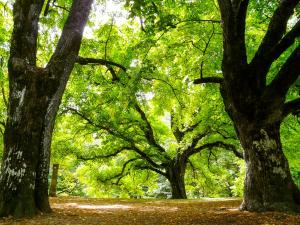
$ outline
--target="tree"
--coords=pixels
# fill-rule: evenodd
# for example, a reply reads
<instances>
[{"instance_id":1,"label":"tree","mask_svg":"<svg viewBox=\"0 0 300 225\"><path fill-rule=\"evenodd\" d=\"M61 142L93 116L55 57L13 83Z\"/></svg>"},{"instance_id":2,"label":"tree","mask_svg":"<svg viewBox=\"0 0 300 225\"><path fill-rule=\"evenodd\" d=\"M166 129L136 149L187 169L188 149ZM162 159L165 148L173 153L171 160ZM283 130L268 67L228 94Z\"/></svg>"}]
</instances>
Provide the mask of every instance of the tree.
<instances>
[{"instance_id":1,"label":"tree","mask_svg":"<svg viewBox=\"0 0 300 225\"><path fill-rule=\"evenodd\" d=\"M95 64L92 69L88 68L78 67L76 79L82 78L77 87L71 84L74 91L69 93L63 111L77 115L88 124L76 129L93 132L101 144L97 147L86 147L73 153L81 160L100 160L104 162L113 157L117 161L124 166L119 173L105 177L102 182L113 178L117 181L128 173L127 168L136 169L147 169L164 176L169 180L172 187L174 198L186 198L184 179L185 171L191 156L207 148L229 147L232 151L234 146L223 142L220 136L214 140L206 140L215 133L208 128L212 122L215 129L223 120L223 111L212 113L208 105L216 100L215 87L203 87L193 86L192 81L186 78L186 72L189 68L180 69L181 65L170 67L169 64L174 61L170 55L188 45L197 52L206 52L205 46L209 44L214 33L214 27L208 29L210 39L204 42L203 50L200 40L194 43L195 47L188 42L181 43L181 37L182 30L178 31L177 37L166 37L164 33L157 38L147 34L143 36L139 33L135 35L135 42L125 37L134 31L122 28L118 28L113 24L109 26L103 26L100 30L94 32L105 34L100 37L97 43L105 43L105 45L97 45L100 54L106 53L103 58L112 58L122 62L125 66L116 63L109 68L98 60L86 62ZM169 126L159 121L161 116L173 110L172 122ZM180 57L180 64L191 58L190 51L185 51L186 58ZM199 96L196 90L202 90L201 96L206 97L203 102L197 101L195 96ZM84 48L85 52L94 51L95 45L90 48ZM146 95L154 95L153 100L145 99ZM166 47L166 43L173 43L172 48ZM106 67L97 67L97 63ZM82 124L82 122L76 122L73 124ZM195 116L199 111L204 112ZM122 30L122 37L118 34ZM201 67L205 64L202 60ZM210 93L212 98L207 98ZM171 76L174 72L177 76ZM217 108L223 108L219 104ZM109 48L106 47L109 41ZM112 168L109 172L114 172Z\"/></svg>"},{"instance_id":2,"label":"tree","mask_svg":"<svg viewBox=\"0 0 300 225\"><path fill-rule=\"evenodd\" d=\"M244 200L241 208L250 211L276 210L281 211L298 209L300 202L300 193L291 176L287 159L283 153L280 137L280 124L287 115L300 113L300 99L287 100L287 93L297 79L300 73L300 46L296 39L300 34L300 22L294 11L300 0L285 0L268 3L276 7L271 18L266 32L253 58L249 59L246 49L245 35L247 10L250 0L218 0L221 15L223 31L223 55L222 68L224 79L220 79L221 91L226 110L233 122L238 136L244 149L247 167L244 192ZM267 83L267 76L270 76L271 65L277 64L280 56L286 56L285 60L279 67L271 81ZM288 26L290 17L297 21L293 26Z\"/></svg>"},{"instance_id":3,"label":"tree","mask_svg":"<svg viewBox=\"0 0 300 225\"><path fill-rule=\"evenodd\" d=\"M121 92L126 92L124 85L114 84L116 90L112 89L110 84L108 85L109 89L109 94L113 97L106 96L105 85L99 86L91 83L83 86L89 86L91 91L97 93L96 98L91 101L87 95L85 100L81 97L75 106L74 101L70 102L71 106L65 106L65 113L70 113L79 117L84 123L84 131L91 130L101 141L99 146L73 152L79 160L106 160L113 157L119 158L119 165L121 160L123 165L120 172L114 173L101 181L114 180L118 184L122 178L128 174L128 167L134 170L150 170L165 177L170 183L172 190L172 198L186 198L185 183L184 181L186 168L190 161L190 157L206 149L221 148L234 152L238 157L242 158L242 154L236 150L234 145L224 141L227 137L226 132L216 125L207 124L213 120L214 114L210 113L205 119L200 117L194 118L190 115L199 111L202 106L192 105L193 101L192 94L189 95L190 101L186 100L184 104L190 107L183 109L179 109L175 110L174 105L167 103L167 101L173 102L176 98L172 91L168 99L170 100L161 100L161 98L150 100L144 99L146 94L139 91L135 94L138 97L130 97L122 101L122 97L117 97L112 93L115 92L122 96ZM167 111L166 104L168 104L174 109L170 118L171 122L168 126L158 118ZM151 85L159 83L157 89L163 89L163 86L175 88L166 81L153 79ZM159 93L153 89L152 95L156 96L162 94L163 99L167 97L167 92ZM210 101L207 98L203 106ZM99 99L105 103L99 104ZM211 111L207 108L205 112Z\"/></svg>"},{"instance_id":4,"label":"tree","mask_svg":"<svg viewBox=\"0 0 300 225\"><path fill-rule=\"evenodd\" d=\"M0 216L12 215L18 217L34 215L38 211L47 212L51 211L48 200L48 180L51 139L55 118L67 81L77 59L82 37L82 33L88 18L92 0L74 0L56 48L46 67L37 67L37 45L40 16L45 0L36 1L32 0L26 1L16 0L13 10L14 26L11 41L10 55L8 63L9 83L9 106L4 138L4 152L0 178ZM49 5L48 1L45 14Z\"/></svg>"}]
</instances>

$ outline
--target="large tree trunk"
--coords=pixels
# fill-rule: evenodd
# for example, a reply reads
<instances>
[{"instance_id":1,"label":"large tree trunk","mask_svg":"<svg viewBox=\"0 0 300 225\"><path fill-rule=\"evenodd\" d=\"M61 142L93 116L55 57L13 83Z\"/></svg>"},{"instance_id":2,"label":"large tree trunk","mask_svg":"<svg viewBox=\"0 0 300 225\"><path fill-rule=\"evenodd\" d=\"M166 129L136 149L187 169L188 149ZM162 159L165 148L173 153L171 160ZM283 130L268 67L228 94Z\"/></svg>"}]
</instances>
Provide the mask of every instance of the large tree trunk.
<instances>
[{"instance_id":1,"label":"large tree trunk","mask_svg":"<svg viewBox=\"0 0 300 225\"><path fill-rule=\"evenodd\" d=\"M298 45L276 73L273 80L267 83L267 76L273 63L291 46L299 35L299 26L294 26L291 32L287 32L287 24L299 2L298 0L280 1L270 20L269 26L252 60L248 62L245 37L246 19L249 0L239 0L235 1L225 0L218 0L222 19L223 37L223 53L222 68L224 79L220 81L222 96L225 104L225 108L232 120L241 143L244 149L247 168L244 190L244 199L241 209L253 211L264 211L268 210L285 211L295 211L300 206L299 190L293 182L290 172L288 162L283 153L280 138L280 125L284 118L290 113L299 111L300 99L286 103L286 96L290 87L297 79L300 73L299 61L300 55L300 46Z\"/></svg>"},{"instance_id":2,"label":"large tree trunk","mask_svg":"<svg viewBox=\"0 0 300 225\"><path fill-rule=\"evenodd\" d=\"M42 80L44 74L34 71L24 70L24 74L18 74L19 71L14 70L15 65L10 65L10 104L4 139L4 153L0 184L1 188L0 193L0 215L3 216L11 214L17 217L25 215L30 216L36 213L37 209L34 198L35 180L38 165L39 151L42 136L43 126L43 121L45 117L48 102L47 98L43 93L44 89L39 87L45 87Z\"/></svg>"},{"instance_id":3,"label":"large tree trunk","mask_svg":"<svg viewBox=\"0 0 300 225\"><path fill-rule=\"evenodd\" d=\"M178 160L173 160L173 161L169 167L168 166L167 173L168 174L167 179L169 180L171 187L172 195L172 199L185 199L187 198L186 194L185 185L184 177L185 179L185 170L186 166L185 163L177 159Z\"/></svg>"},{"instance_id":4,"label":"large tree trunk","mask_svg":"<svg viewBox=\"0 0 300 225\"><path fill-rule=\"evenodd\" d=\"M10 89L8 117L4 137L4 154L0 180L0 217L11 215L16 217L31 216L40 211L47 212L51 211L48 199L48 181L51 139L57 111L70 74L76 61L82 38L82 33L88 17L92 0L74 0L57 47L46 68L40 68L36 66L36 49L39 17L44 1L30 0L26 1L16 0L14 7L14 28L11 40L11 50L8 68Z\"/></svg>"},{"instance_id":5,"label":"large tree trunk","mask_svg":"<svg viewBox=\"0 0 300 225\"><path fill-rule=\"evenodd\" d=\"M268 210L285 211L296 211L299 203L299 196L298 189L296 188L291 176L287 159L283 154L279 131L280 127L279 123L271 125L267 127L261 127L258 122L255 124L251 124L239 126L246 128L243 130L239 130L240 139L245 151L245 158L247 167L244 191L244 200L241 208L250 211L264 211Z\"/></svg>"}]
</instances>

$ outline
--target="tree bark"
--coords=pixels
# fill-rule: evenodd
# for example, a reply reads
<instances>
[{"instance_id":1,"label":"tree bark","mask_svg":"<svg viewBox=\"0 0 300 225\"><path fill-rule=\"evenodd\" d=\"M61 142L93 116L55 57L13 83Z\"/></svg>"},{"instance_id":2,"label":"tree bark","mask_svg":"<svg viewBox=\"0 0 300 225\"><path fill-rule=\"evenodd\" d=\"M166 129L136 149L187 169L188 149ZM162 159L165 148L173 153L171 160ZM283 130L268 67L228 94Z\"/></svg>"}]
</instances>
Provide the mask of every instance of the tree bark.
<instances>
[{"instance_id":1,"label":"tree bark","mask_svg":"<svg viewBox=\"0 0 300 225\"><path fill-rule=\"evenodd\" d=\"M17 0L14 5L14 28L11 40L11 51L8 65L10 93L8 115L4 137L4 154L0 180L0 217L11 215L16 217L31 216L35 215L38 211L47 212L51 211L48 199L48 181L51 139L56 115L67 81L76 61L81 42L83 29L88 17L92 0L73 0L72 7L56 49L46 68L40 68L36 66L36 51L39 17L44 1L25 1Z\"/></svg>"},{"instance_id":2,"label":"tree bark","mask_svg":"<svg viewBox=\"0 0 300 225\"><path fill-rule=\"evenodd\" d=\"M184 182L185 175L186 163L185 163L181 160L179 160L180 157L176 158L178 159L173 159L168 168L167 169L167 178L170 183L171 187L172 195L171 199L185 199L187 198L186 194L185 185L185 180Z\"/></svg>"},{"instance_id":3,"label":"tree bark","mask_svg":"<svg viewBox=\"0 0 300 225\"><path fill-rule=\"evenodd\" d=\"M248 126L254 128L239 132L240 139L245 150L245 158L247 167L244 191L244 200L241 206L241 209L252 211L293 211L298 210L299 205L299 194L291 176L287 159L283 154L279 131L280 125L279 123L266 127L262 127L257 123Z\"/></svg>"}]
</instances>

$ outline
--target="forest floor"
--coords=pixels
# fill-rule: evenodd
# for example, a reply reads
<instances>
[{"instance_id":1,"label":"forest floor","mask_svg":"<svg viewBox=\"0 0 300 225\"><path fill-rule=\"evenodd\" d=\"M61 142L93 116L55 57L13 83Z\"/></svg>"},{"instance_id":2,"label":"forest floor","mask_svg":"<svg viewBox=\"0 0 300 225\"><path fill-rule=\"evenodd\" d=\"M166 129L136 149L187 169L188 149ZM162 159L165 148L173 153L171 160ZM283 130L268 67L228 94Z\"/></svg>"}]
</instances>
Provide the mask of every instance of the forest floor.
<instances>
[{"instance_id":1,"label":"forest floor","mask_svg":"<svg viewBox=\"0 0 300 225\"><path fill-rule=\"evenodd\" d=\"M279 225L283 224L296 225L300 224L300 214L292 214L268 212L269 213L258 213L242 212L237 209L241 202L240 200L228 199L184 200L151 200L112 199L89 199L70 197L60 197L58 198L51 198L52 214L42 214L30 219L18 219L8 218L0 219L0 224L7 225L73 225L167 225L236 225Z\"/></svg>"}]
</instances>

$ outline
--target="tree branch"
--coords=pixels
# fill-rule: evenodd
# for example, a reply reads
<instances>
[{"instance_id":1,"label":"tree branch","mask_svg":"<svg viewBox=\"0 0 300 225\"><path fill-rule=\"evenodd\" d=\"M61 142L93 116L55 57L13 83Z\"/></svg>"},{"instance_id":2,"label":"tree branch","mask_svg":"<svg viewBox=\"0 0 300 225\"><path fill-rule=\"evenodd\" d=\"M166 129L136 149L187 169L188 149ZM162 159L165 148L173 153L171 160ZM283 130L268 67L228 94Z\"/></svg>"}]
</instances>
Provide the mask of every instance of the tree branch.
<instances>
[{"instance_id":1,"label":"tree branch","mask_svg":"<svg viewBox=\"0 0 300 225\"><path fill-rule=\"evenodd\" d=\"M300 74L300 62L299 64L300 58L300 45L299 45L290 56L282 66L280 70L277 74L273 80L268 86L266 90L266 94L268 94L268 96L273 95L278 95L276 96L284 97L286 94L291 85L295 82Z\"/></svg>"},{"instance_id":2,"label":"tree branch","mask_svg":"<svg viewBox=\"0 0 300 225\"><path fill-rule=\"evenodd\" d=\"M142 170L150 170L161 175L166 177L167 175L166 173L156 168L150 166L142 165L136 165L135 168Z\"/></svg>"},{"instance_id":3,"label":"tree branch","mask_svg":"<svg viewBox=\"0 0 300 225\"><path fill-rule=\"evenodd\" d=\"M103 59L90 58L86 58L79 56L78 55L76 62L81 65L96 64L103 65L107 67L108 66L115 66L121 69L125 72L126 72L126 67L125 67L122 65L118 63L111 61Z\"/></svg>"},{"instance_id":4,"label":"tree branch","mask_svg":"<svg viewBox=\"0 0 300 225\"><path fill-rule=\"evenodd\" d=\"M26 63L32 66L36 66L37 39L38 33L38 24L44 1L36 1L32 0L28 1L16 0L14 4L13 16L14 24L11 40L12 46L10 50L10 56L8 64L9 64L8 68L11 69L11 59L15 58L26 59Z\"/></svg>"},{"instance_id":5,"label":"tree branch","mask_svg":"<svg viewBox=\"0 0 300 225\"><path fill-rule=\"evenodd\" d=\"M217 77L205 77L201 78L195 79L193 83L196 84L209 83L213 83L222 84L224 80L223 78Z\"/></svg>"},{"instance_id":6,"label":"tree branch","mask_svg":"<svg viewBox=\"0 0 300 225\"><path fill-rule=\"evenodd\" d=\"M83 30L85 26L91 7L93 0L74 0L72 4L71 10L68 18L64 26L61 36L59 40L56 48L46 68L49 68L51 78L58 78L68 76L70 72L73 68L74 63L76 62L79 50L81 43Z\"/></svg>"},{"instance_id":7,"label":"tree branch","mask_svg":"<svg viewBox=\"0 0 300 225\"><path fill-rule=\"evenodd\" d=\"M239 152L234 145L222 142L223 141L215 141L217 142L208 143L200 146L196 148L190 148L187 150L186 150L184 154L185 154L187 159L194 154L198 153L205 149L220 148L222 148L231 151L239 158L243 159L243 153Z\"/></svg>"},{"instance_id":8,"label":"tree branch","mask_svg":"<svg viewBox=\"0 0 300 225\"><path fill-rule=\"evenodd\" d=\"M279 42L286 31L287 23L290 17L293 13L295 8L299 2L299 0L280 0L280 4L274 13L268 28L267 32L262 41L251 63L251 64L260 65L262 61L266 61L266 57L264 56L268 55L273 48ZM269 59L267 59L269 64L273 62L273 60Z\"/></svg>"},{"instance_id":9,"label":"tree branch","mask_svg":"<svg viewBox=\"0 0 300 225\"><path fill-rule=\"evenodd\" d=\"M145 135L150 145L152 145L157 148L160 152L164 153L166 152L164 148L157 142L154 136L154 132L150 122L149 121L145 113L141 108L137 102L136 103L135 101L134 106L136 110L139 114L142 119L145 123L146 125L146 129L143 129L145 133Z\"/></svg>"},{"instance_id":10,"label":"tree branch","mask_svg":"<svg viewBox=\"0 0 300 225\"><path fill-rule=\"evenodd\" d=\"M245 30L246 16L247 8L250 0L218 0L219 5L221 13L223 32L223 50L224 48L223 57L223 64L229 65L233 68L238 66L238 67L247 65L247 60L245 40ZM232 57L234 53L234 57Z\"/></svg>"},{"instance_id":11,"label":"tree branch","mask_svg":"<svg viewBox=\"0 0 300 225\"><path fill-rule=\"evenodd\" d=\"M162 166L153 161L150 156L149 156L144 152L139 149L134 145L133 150L134 151L137 153L145 160L151 165L154 167L159 168L163 167Z\"/></svg>"},{"instance_id":12,"label":"tree branch","mask_svg":"<svg viewBox=\"0 0 300 225\"><path fill-rule=\"evenodd\" d=\"M76 155L77 159L85 161L87 161L99 159L109 158L115 156L124 151L129 150L131 150L127 147L124 147L110 154L104 155L97 155L89 157L87 157Z\"/></svg>"},{"instance_id":13,"label":"tree branch","mask_svg":"<svg viewBox=\"0 0 300 225\"><path fill-rule=\"evenodd\" d=\"M291 46L295 43L296 38L300 36L300 20L298 20L298 21L294 26L280 41L275 47L271 49L269 54L268 54L266 58L271 62L272 62L279 58L281 54Z\"/></svg>"},{"instance_id":14,"label":"tree branch","mask_svg":"<svg viewBox=\"0 0 300 225\"><path fill-rule=\"evenodd\" d=\"M133 158L129 160L123 164L122 168L120 173L114 175L114 176L107 178L103 179L99 179L100 181L104 183L111 180L118 178L120 178L124 177L123 175L128 164L132 162L141 159L139 158ZM118 179L116 183L117 185L121 179Z\"/></svg>"},{"instance_id":15,"label":"tree branch","mask_svg":"<svg viewBox=\"0 0 300 225\"><path fill-rule=\"evenodd\" d=\"M97 124L94 122L89 118L88 117L77 110L72 108L68 108L69 110L73 112L77 115L79 116L90 124L90 125L99 129L107 131L110 134L123 140L124 141L128 142L130 145L130 147L128 147L128 150L132 149L134 151L138 154L145 160L150 164L155 167L160 168L161 166L151 159L151 157L147 154L139 149L135 144L133 140L118 132L113 130L112 129L102 125L98 124ZM165 153L163 157L167 157ZM154 146L158 148L160 146Z\"/></svg>"}]
</instances>

